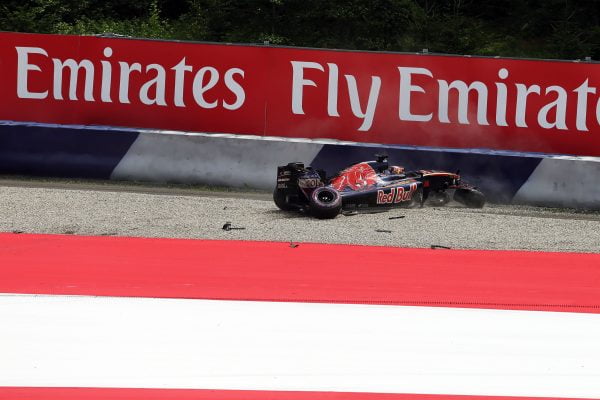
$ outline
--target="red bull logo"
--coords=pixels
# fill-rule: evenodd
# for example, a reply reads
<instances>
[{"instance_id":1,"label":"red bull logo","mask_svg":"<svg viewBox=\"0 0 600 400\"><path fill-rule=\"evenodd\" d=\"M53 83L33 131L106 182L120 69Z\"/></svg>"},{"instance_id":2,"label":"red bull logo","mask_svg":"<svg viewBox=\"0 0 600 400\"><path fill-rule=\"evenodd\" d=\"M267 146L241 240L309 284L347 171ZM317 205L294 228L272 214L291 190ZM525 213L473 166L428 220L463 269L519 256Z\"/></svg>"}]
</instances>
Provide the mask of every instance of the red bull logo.
<instances>
[{"instance_id":1,"label":"red bull logo","mask_svg":"<svg viewBox=\"0 0 600 400\"><path fill-rule=\"evenodd\" d=\"M417 189L417 183L415 182L410 184L409 188L403 187L389 188L390 191L386 193L386 190L378 190L377 197L377 204L391 204L398 203L411 200L414 193Z\"/></svg>"},{"instance_id":2,"label":"red bull logo","mask_svg":"<svg viewBox=\"0 0 600 400\"><path fill-rule=\"evenodd\" d=\"M359 163L341 172L340 175L331 182L331 186L338 191L342 191L347 188L354 190L363 190L375 184L377 180L376 174L372 167L365 163Z\"/></svg>"}]
</instances>

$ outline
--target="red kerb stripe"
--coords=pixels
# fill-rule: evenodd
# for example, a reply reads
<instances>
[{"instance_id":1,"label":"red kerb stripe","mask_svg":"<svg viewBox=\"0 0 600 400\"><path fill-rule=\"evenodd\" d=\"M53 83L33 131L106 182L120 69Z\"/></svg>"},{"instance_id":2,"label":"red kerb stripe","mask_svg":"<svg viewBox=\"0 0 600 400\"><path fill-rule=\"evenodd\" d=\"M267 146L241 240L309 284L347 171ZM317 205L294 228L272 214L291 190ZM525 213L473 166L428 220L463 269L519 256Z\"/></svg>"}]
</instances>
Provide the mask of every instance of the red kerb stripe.
<instances>
[{"instance_id":1,"label":"red kerb stripe","mask_svg":"<svg viewBox=\"0 0 600 400\"><path fill-rule=\"evenodd\" d=\"M0 387L0 400L137 400L558 400L554 398L530 397L467 396L448 395L398 394L372 393L311 392L246 391L232 390L163 389L132 389L110 388L36 388L14 387ZM561 400L572 400L574 399L561 398Z\"/></svg>"},{"instance_id":2,"label":"red kerb stripe","mask_svg":"<svg viewBox=\"0 0 600 400\"><path fill-rule=\"evenodd\" d=\"M280 301L359 303L562 311L600 313L600 254L552 253L516 251L441 250L300 243L296 248L288 243L72 236L56 235L0 234L0 293L59 294Z\"/></svg>"}]
</instances>

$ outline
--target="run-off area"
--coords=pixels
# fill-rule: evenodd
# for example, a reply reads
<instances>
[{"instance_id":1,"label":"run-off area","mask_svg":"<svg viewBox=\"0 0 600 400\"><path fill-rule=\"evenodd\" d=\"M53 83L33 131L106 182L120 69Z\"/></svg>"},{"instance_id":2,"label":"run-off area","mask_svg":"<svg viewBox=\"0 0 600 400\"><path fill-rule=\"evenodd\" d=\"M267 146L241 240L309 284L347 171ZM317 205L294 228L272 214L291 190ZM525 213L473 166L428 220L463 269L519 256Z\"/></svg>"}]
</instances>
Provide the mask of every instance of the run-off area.
<instances>
[{"instance_id":1,"label":"run-off area","mask_svg":"<svg viewBox=\"0 0 600 400\"><path fill-rule=\"evenodd\" d=\"M324 221L293 213L282 212L274 205L270 193L252 192L221 192L212 190L151 185L86 182L23 180L5 179L0 181L0 231L11 232L120 236L289 241L298 242L339 243L429 248L433 245L469 249L523 249L532 250L600 252L600 214L596 212L534 207L489 205L479 210L453 206L398 209L376 214L365 213L351 216L339 216L333 220ZM228 222L236 229L226 231L221 228Z\"/></svg>"}]
</instances>

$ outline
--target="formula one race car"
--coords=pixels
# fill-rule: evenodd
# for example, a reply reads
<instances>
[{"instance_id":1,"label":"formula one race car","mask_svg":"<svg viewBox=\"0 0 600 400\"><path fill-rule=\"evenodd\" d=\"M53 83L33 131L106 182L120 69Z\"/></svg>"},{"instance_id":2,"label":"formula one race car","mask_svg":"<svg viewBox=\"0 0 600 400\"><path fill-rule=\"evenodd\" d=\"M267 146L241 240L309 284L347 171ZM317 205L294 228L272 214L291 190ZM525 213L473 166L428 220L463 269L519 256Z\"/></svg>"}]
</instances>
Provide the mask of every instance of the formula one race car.
<instances>
[{"instance_id":1,"label":"formula one race car","mask_svg":"<svg viewBox=\"0 0 600 400\"><path fill-rule=\"evenodd\" d=\"M328 179L323 170L315 170L311 167L305 167L303 163L297 162L290 163L285 166L279 166L277 172L277 185L273 195L275 204L283 211L303 210L320 219L334 218L343 210L351 210L371 207L386 208L401 206L417 205L423 206L425 202L436 205L444 205L450 201L450 192L454 192L452 199L468 207L481 208L485 203L485 196L475 187L461 181L459 173L426 170L406 171L401 166L389 166L386 155L377 155L377 160L358 163L350 166Z\"/></svg>"}]
</instances>

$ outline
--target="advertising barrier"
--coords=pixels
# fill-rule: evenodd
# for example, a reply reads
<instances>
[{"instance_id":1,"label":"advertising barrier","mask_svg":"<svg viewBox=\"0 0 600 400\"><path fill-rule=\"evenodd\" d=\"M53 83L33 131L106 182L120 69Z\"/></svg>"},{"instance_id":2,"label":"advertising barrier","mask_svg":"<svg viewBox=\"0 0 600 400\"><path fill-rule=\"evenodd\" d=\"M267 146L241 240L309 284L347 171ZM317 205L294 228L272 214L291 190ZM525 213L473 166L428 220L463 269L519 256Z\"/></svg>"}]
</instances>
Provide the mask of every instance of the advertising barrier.
<instances>
[{"instance_id":1,"label":"advertising barrier","mask_svg":"<svg viewBox=\"0 0 600 400\"><path fill-rule=\"evenodd\" d=\"M0 120L67 124L100 125L302 138L326 138L366 143L508 150L557 154L600 156L600 64L591 63L345 51L260 46L173 42L115 38L7 33L0 33Z\"/></svg>"}]
</instances>

